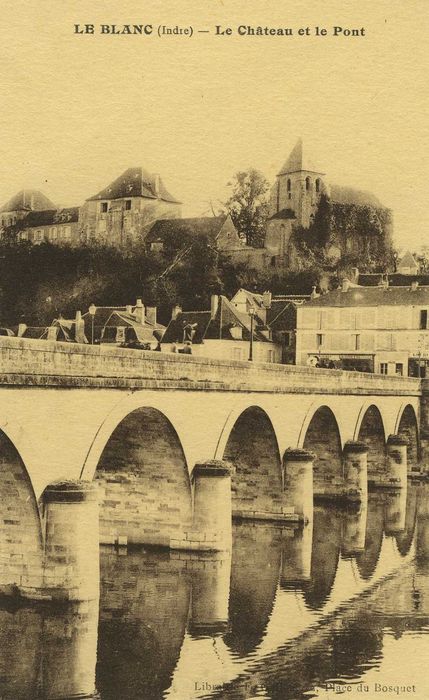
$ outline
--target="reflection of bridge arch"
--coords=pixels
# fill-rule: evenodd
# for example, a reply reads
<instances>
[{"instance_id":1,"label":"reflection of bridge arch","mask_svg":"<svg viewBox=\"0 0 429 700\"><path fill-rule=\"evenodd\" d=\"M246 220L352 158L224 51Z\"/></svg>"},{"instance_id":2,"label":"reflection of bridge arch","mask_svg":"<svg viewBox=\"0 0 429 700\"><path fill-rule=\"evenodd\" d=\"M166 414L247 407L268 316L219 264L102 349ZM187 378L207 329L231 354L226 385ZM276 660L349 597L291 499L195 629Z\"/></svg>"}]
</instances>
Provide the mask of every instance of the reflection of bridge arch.
<instances>
[{"instance_id":1,"label":"reflection of bridge arch","mask_svg":"<svg viewBox=\"0 0 429 700\"><path fill-rule=\"evenodd\" d=\"M236 513L272 513L280 510L282 501L282 471L277 438L271 421L267 413L261 407L253 405L245 409L237 418L228 437L222 457L233 463L235 470L232 480L232 487L233 509Z\"/></svg>"},{"instance_id":2,"label":"reflection of bridge arch","mask_svg":"<svg viewBox=\"0 0 429 700\"><path fill-rule=\"evenodd\" d=\"M303 594L307 605L313 609L320 609L328 599L334 583L338 565L340 554L342 527L341 520L341 514L337 509L319 506L314 509L313 538L311 562L311 578L309 583L303 587Z\"/></svg>"},{"instance_id":3,"label":"reflection of bridge arch","mask_svg":"<svg viewBox=\"0 0 429 700\"><path fill-rule=\"evenodd\" d=\"M241 523L234 526L234 543L232 551L231 583L229 605L230 632L224 636L224 641L230 649L241 656L245 656L254 650L263 638L274 604L279 579L281 562L281 531L272 525L261 523L251 526Z\"/></svg>"},{"instance_id":4,"label":"reflection of bridge arch","mask_svg":"<svg viewBox=\"0 0 429 700\"><path fill-rule=\"evenodd\" d=\"M416 528L417 516L417 489L413 487L413 483L409 483L407 489L406 504L405 527L403 531L396 533L395 537L399 553L403 556L406 556L410 550L414 537Z\"/></svg>"},{"instance_id":5,"label":"reflection of bridge arch","mask_svg":"<svg viewBox=\"0 0 429 700\"><path fill-rule=\"evenodd\" d=\"M120 421L109 438L100 456L94 478L100 483L102 493L100 514L101 542L112 543L122 536L132 543L160 544L169 545L170 538L190 524L192 515L190 480L182 445L170 420L158 409L146 406L135 409Z\"/></svg>"},{"instance_id":6,"label":"reflection of bridge arch","mask_svg":"<svg viewBox=\"0 0 429 700\"><path fill-rule=\"evenodd\" d=\"M370 496L368 500L367 520L364 551L355 556L355 560L361 577L365 580L369 580L375 571L380 556L383 540L384 516L384 506L380 499Z\"/></svg>"},{"instance_id":7,"label":"reflection of bridge arch","mask_svg":"<svg viewBox=\"0 0 429 700\"><path fill-rule=\"evenodd\" d=\"M3 431L0 431L0 520L1 524L0 553L0 586L7 590L11 585L35 586L35 579L40 581L42 562L42 534L40 517L37 503L30 478L25 465L15 446Z\"/></svg>"}]
</instances>

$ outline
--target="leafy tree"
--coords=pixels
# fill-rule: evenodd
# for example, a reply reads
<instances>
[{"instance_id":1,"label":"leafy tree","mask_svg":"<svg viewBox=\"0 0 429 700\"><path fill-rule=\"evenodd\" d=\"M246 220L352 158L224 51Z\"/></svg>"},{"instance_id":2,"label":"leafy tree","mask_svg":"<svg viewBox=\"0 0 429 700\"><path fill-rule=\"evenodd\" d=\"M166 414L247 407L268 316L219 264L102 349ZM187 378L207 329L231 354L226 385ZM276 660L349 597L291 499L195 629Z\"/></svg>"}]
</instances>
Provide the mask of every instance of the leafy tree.
<instances>
[{"instance_id":1,"label":"leafy tree","mask_svg":"<svg viewBox=\"0 0 429 700\"><path fill-rule=\"evenodd\" d=\"M236 173L232 182L228 183L232 190L231 194L225 205L240 235L244 237L247 245L255 247L263 247L265 235L265 226L268 214L268 208L267 193L269 189L269 183L262 173L254 168Z\"/></svg>"}]
</instances>

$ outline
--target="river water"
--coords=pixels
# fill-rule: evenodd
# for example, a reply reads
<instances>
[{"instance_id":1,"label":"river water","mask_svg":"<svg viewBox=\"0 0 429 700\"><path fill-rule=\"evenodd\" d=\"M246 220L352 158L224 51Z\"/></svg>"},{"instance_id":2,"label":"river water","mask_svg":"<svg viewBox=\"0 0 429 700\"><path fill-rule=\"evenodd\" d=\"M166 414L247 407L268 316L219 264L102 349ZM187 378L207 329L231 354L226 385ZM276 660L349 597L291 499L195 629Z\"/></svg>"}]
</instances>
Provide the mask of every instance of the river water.
<instances>
[{"instance_id":1,"label":"river water","mask_svg":"<svg viewBox=\"0 0 429 700\"><path fill-rule=\"evenodd\" d=\"M232 558L144 549L126 550L101 549L101 603L69 606L28 604L4 601L0 608L0 699L11 699L99 697L103 700L191 700L195 698L297 700L308 698L406 698L429 699L429 488L425 485L409 485L407 492L371 494L366 508L350 511L326 505L316 507L313 525L303 530L249 522L235 523Z\"/></svg>"}]
</instances>

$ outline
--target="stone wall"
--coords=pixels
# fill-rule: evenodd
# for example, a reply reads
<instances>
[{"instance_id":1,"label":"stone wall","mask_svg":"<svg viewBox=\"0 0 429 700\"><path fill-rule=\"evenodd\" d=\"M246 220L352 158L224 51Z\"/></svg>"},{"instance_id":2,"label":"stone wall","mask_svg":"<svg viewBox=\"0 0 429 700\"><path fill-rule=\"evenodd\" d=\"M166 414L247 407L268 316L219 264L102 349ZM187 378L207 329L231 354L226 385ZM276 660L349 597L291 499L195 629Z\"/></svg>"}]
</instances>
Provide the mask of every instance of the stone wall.
<instances>
[{"instance_id":1,"label":"stone wall","mask_svg":"<svg viewBox=\"0 0 429 700\"><path fill-rule=\"evenodd\" d=\"M96 479L100 487L100 542L105 543L142 543L169 546L171 537L176 537L191 525L191 493L188 472L181 446L176 434L168 420L159 412L153 409L141 409L133 412L118 425L105 448L96 471Z\"/></svg>"},{"instance_id":2,"label":"stone wall","mask_svg":"<svg viewBox=\"0 0 429 700\"><path fill-rule=\"evenodd\" d=\"M115 347L83 345L17 338L0 337L0 384L16 385L134 388L161 388L175 384L183 388L201 389L212 388L244 391L249 390L289 393L328 394L355 394L420 396L420 380L413 378L319 369L299 366L271 364L233 360L222 360L181 355L122 349Z\"/></svg>"}]
</instances>

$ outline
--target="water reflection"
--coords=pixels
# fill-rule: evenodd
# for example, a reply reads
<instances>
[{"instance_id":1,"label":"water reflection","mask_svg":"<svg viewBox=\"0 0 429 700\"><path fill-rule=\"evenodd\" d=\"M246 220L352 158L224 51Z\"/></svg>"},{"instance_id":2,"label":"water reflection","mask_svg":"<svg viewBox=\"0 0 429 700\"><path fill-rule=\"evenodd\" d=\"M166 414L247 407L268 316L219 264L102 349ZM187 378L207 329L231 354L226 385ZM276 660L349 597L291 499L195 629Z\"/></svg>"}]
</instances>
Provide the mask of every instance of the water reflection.
<instances>
[{"instance_id":1,"label":"water reflection","mask_svg":"<svg viewBox=\"0 0 429 700\"><path fill-rule=\"evenodd\" d=\"M17 606L6 603L0 609L0 697L4 700L28 700L35 698L56 699L78 697L93 697L95 690L95 676L97 649L98 603L93 602L84 604L58 605Z\"/></svg>"},{"instance_id":2,"label":"water reflection","mask_svg":"<svg viewBox=\"0 0 429 700\"><path fill-rule=\"evenodd\" d=\"M5 700L44 698L98 697L108 700L215 697L220 698L264 697L271 699L328 697L327 683L370 681L374 672L382 673L384 663L393 663L395 640L408 646L424 639L429 627L429 489L423 485L398 492L371 494L366 505L347 510L325 505L315 507L313 524L304 528L245 522L235 525L232 556L139 549L118 551L106 548L101 551L101 605L14 605L9 602L0 607L0 697Z\"/></svg>"}]
</instances>

